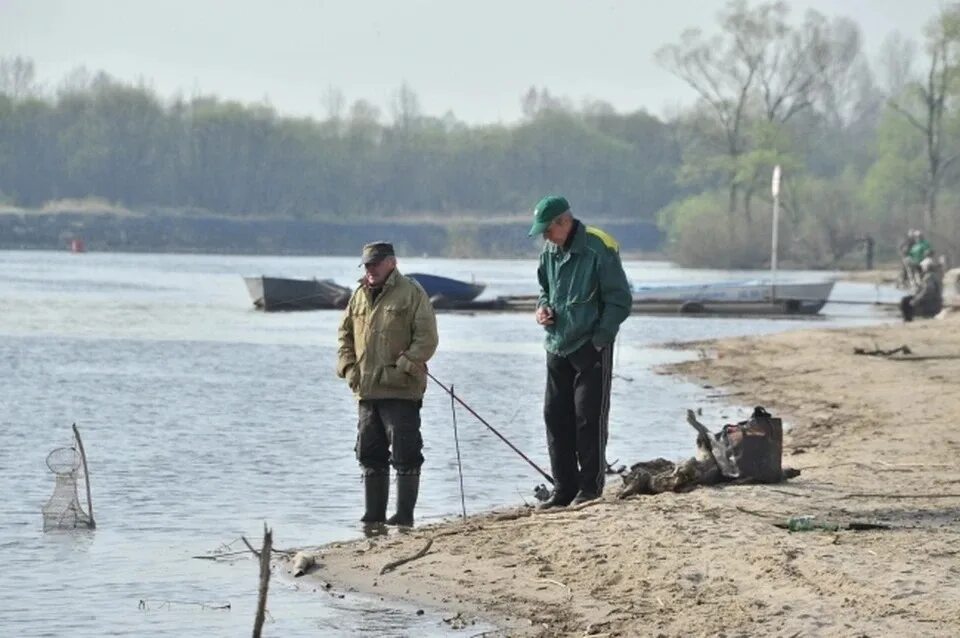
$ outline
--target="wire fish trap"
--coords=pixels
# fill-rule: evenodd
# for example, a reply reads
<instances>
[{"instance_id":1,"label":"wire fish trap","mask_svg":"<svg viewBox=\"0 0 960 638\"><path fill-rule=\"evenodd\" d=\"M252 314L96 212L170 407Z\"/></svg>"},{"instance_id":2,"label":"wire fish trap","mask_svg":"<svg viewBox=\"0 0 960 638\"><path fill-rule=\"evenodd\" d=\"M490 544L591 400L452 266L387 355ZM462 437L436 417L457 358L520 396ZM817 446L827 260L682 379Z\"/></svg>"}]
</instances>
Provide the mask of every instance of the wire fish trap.
<instances>
[{"instance_id":1,"label":"wire fish trap","mask_svg":"<svg viewBox=\"0 0 960 638\"><path fill-rule=\"evenodd\" d=\"M53 450L46 456L46 465L55 476L54 492L42 508L44 531L60 529L93 529L95 525L92 513L92 504L86 467L86 459L76 426L73 427L78 447L60 447ZM81 505L78 486L81 479L85 482L87 497L87 511Z\"/></svg>"}]
</instances>

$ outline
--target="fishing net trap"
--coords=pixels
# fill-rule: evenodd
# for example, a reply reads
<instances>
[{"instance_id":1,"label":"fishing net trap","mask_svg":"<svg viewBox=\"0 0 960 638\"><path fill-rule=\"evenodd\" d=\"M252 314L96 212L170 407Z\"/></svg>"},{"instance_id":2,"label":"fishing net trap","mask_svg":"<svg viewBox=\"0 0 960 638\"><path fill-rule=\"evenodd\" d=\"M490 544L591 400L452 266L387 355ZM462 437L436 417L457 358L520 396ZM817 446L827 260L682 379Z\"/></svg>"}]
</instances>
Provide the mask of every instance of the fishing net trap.
<instances>
[{"instance_id":1,"label":"fishing net trap","mask_svg":"<svg viewBox=\"0 0 960 638\"><path fill-rule=\"evenodd\" d=\"M79 433L74 425L75 445L68 447L57 447L46 456L46 465L55 477L54 491L42 508L44 531L60 529L93 529L95 524L92 512L92 503L86 459ZM79 489L81 482L85 489L87 506L85 510L81 503Z\"/></svg>"}]
</instances>

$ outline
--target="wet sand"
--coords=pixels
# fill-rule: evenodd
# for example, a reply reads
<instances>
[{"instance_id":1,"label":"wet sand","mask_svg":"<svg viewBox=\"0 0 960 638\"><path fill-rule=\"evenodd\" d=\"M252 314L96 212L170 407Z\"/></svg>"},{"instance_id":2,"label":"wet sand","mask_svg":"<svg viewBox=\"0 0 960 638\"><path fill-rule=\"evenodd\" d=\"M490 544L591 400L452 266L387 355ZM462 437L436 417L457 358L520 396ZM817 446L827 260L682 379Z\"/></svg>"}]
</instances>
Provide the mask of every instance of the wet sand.
<instances>
[{"instance_id":1,"label":"wet sand","mask_svg":"<svg viewBox=\"0 0 960 638\"><path fill-rule=\"evenodd\" d=\"M522 508L412 529L409 533L326 546L314 575L339 592L358 591L443 609L452 627L483 617L503 628L501 636L688 636L693 635L850 636L871 635L960 636L960 319L955 313L945 319L877 327L803 331L694 344L711 356L671 366L665 373L680 374L729 393L738 405L763 405L787 423L783 464L802 470L801 476L781 484L702 488L686 493L616 499L620 478L611 476L604 498L579 509L539 512ZM889 524L889 530L791 533L772 524L805 513L833 522L857 521ZM854 355L854 348L889 350L907 344L913 354L888 357ZM418 554L429 542L428 552L382 575L384 565ZM677 420L688 406L677 406Z\"/></svg>"}]
</instances>

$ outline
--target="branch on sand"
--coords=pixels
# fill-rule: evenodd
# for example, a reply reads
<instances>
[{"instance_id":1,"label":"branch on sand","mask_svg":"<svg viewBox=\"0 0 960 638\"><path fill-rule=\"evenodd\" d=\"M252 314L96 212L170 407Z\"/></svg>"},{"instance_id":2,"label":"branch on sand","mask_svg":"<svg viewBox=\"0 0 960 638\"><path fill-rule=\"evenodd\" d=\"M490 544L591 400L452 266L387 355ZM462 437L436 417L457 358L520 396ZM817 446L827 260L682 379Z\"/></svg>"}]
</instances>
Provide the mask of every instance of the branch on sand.
<instances>
[{"instance_id":1,"label":"branch on sand","mask_svg":"<svg viewBox=\"0 0 960 638\"><path fill-rule=\"evenodd\" d=\"M855 355L878 356L889 356L900 353L907 355L912 353L911 349L905 344L896 348L885 350L879 348L875 346L873 350L867 350L863 348L855 347L853 352Z\"/></svg>"},{"instance_id":2,"label":"branch on sand","mask_svg":"<svg viewBox=\"0 0 960 638\"><path fill-rule=\"evenodd\" d=\"M386 574L407 563L418 559L424 556L428 552L434 541L434 538L429 538L423 548L413 555L390 562L383 566L379 572L380 576Z\"/></svg>"}]
</instances>

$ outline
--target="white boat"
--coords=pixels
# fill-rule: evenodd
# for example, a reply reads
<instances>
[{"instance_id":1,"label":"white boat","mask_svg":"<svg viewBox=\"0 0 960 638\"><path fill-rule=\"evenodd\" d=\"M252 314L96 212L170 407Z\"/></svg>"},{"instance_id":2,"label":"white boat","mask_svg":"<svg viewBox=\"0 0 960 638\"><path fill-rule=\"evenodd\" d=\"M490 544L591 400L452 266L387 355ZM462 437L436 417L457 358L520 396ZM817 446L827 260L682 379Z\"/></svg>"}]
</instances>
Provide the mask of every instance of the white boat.
<instances>
[{"instance_id":1,"label":"white boat","mask_svg":"<svg viewBox=\"0 0 960 638\"><path fill-rule=\"evenodd\" d=\"M817 314L827 302L835 282L831 279L809 282L797 282L783 281L778 278L778 255L779 197L782 168L778 165L773 168L771 183L771 192L773 199L771 248L771 278L763 279L679 285L645 286L633 288L633 308L651 311L666 311L750 314Z\"/></svg>"},{"instance_id":2,"label":"white boat","mask_svg":"<svg viewBox=\"0 0 960 638\"><path fill-rule=\"evenodd\" d=\"M693 313L702 312L749 314L817 314L827 302L835 283L832 279L808 282L774 281L770 279L724 281L694 284L668 284L633 286L634 307L638 309L676 311Z\"/></svg>"}]
</instances>

